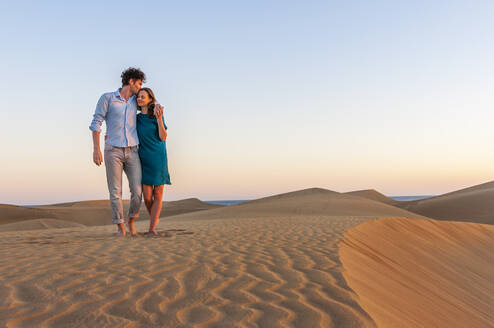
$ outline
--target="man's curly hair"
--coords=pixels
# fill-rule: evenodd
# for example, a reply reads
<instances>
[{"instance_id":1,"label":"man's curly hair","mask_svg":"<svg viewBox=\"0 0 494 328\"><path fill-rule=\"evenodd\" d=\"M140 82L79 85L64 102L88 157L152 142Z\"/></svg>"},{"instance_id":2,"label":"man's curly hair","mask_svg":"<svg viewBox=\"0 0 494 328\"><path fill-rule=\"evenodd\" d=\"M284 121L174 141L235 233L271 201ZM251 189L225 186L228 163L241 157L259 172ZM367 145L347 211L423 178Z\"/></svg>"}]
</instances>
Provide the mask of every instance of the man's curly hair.
<instances>
[{"instance_id":1,"label":"man's curly hair","mask_svg":"<svg viewBox=\"0 0 494 328\"><path fill-rule=\"evenodd\" d=\"M143 84L146 80L146 77L144 73L138 68L129 67L129 68L122 72L121 76L122 80L122 86L128 85L130 80L131 79L138 80L142 80Z\"/></svg>"}]
</instances>

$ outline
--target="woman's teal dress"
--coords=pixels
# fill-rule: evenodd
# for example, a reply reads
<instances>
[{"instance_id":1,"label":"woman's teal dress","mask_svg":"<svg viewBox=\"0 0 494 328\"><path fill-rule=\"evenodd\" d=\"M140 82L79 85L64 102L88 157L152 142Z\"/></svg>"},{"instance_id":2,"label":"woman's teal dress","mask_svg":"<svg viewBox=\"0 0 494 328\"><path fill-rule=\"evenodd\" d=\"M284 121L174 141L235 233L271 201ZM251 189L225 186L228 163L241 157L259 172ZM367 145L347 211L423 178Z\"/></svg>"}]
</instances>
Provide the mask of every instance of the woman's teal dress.
<instances>
[{"instance_id":1,"label":"woman's teal dress","mask_svg":"<svg viewBox=\"0 0 494 328\"><path fill-rule=\"evenodd\" d=\"M139 142L139 148L138 150L141 162L142 172L142 184L155 186L158 185L171 184L167 160L166 141L162 141L159 136L158 123L157 119L154 117L150 117L146 114L139 113L137 116L137 131ZM164 125L166 130L167 128L166 123Z\"/></svg>"}]
</instances>

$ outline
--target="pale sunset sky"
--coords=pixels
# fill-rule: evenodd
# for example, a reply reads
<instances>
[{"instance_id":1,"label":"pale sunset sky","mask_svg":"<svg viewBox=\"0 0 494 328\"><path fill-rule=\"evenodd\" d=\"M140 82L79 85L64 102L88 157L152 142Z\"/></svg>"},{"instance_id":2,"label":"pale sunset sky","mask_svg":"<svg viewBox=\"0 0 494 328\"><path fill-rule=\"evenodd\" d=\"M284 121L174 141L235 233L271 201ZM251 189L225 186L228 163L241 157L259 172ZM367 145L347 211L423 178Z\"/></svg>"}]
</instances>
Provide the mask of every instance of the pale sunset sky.
<instances>
[{"instance_id":1,"label":"pale sunset sky","mask_svg":"<svg viewBox=\"0 0 494 328\"><path fill-rule=\"evenodd\" d=\"M2 125L0 136L2 141L0 203L25 205L108 198L104 166L98 167L92 163L92 142L89 127L96 103L102 93L116 90L120 85L120 73L129 66L140 67L149 78L145 86L152 88L165 109L165 120L168 126L167 150L172 185L165 188L165 201L196 197L204 200L249 199L312 187L321 187L340 192L372 188L388 195L425 195L438 194L494 180L494 41L494 1L429 1L310 1L213 1L4 1L0 5L1 76L0 80ZM130 196L125 179L124 198Z\"/></svg>"}]
</instances>

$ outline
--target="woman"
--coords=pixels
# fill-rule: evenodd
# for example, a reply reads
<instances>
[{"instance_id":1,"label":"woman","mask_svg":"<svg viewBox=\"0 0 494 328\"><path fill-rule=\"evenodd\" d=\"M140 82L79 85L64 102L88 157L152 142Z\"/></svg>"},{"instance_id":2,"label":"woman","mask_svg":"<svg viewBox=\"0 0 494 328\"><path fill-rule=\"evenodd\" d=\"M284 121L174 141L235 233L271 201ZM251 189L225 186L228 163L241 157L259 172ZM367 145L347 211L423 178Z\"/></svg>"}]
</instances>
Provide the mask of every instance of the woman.
<instances>
[{"instance_id":1,"label":"woman","mask_svg":"<svg viewBox=\"0 0 494 328\"><path fill-rule=\"evenodd\" d=\"M159 221L159 217L162 206L163 189L165 184L171 184L168 170L166 146L167 128L166 124L164 123L163 110L161 106L156 104L156 99L151 89L147 88L141 88L137 95L137 101L138 109L142 112L137 114L137 132L139 140L139 148L138 150L141 162L142 172L142 188L145 205L150 215L150 224L148 234L157 235L155 229ZM132 235L136 234L133 222L129 226Z\"/></svg>"}]
</instances>

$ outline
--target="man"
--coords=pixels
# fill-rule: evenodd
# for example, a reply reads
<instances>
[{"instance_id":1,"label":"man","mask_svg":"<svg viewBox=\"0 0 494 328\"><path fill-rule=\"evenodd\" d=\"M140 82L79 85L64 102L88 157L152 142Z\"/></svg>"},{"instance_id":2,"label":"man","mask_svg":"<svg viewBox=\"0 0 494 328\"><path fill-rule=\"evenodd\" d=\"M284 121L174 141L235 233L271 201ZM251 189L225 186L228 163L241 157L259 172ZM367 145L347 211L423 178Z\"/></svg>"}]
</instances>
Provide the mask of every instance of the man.
<instances>
[{"instance_id":1,"label":"man","mask_svg":"<svg viewBox=\"0 0 494 328\"><path fill-rule=\"evenodd\" d=\"M122 82L122 87L114 92L104 93L100 98L97 104L93 119L89 128L92 132L93 144L93 161L99 167L104 160L100 149L100 137L102 122L106 121L107 130L105 138L104 159L112 213L112 222L118 226L118 234L125 236L126 232L124 222L128 223L131 234L135 236L134 220L138 217L142 198L141 175L141 165L137 148L139 143L136 128L137 105L135 96L142 86L146 79L145 74L138 68L129 68L121 74ZM131 196L128 216L124 218L122 198L122 169L128 178Z\"/></svg>"}]
</instances>

